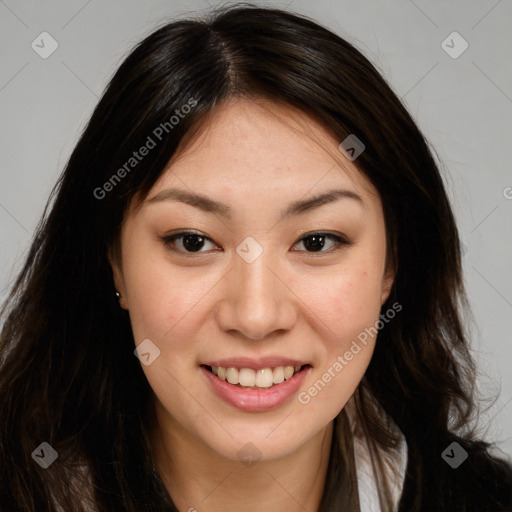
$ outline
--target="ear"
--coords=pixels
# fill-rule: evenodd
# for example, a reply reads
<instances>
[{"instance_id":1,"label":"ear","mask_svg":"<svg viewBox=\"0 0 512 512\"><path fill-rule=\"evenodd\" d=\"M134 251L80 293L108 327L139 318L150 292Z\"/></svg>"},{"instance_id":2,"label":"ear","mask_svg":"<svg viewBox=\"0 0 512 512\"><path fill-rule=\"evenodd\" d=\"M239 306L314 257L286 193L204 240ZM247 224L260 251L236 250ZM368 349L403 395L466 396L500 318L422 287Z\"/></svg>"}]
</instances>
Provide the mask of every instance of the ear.
<instances>
[{"instance_id":1,"label":"ear","mask_svg":"<svg viewBox=\"0 0 512 512\"><path fill-rule=\"evenodd\" d=\"M110 247L107 251L107 257L113 273L113 278L114 284L116 291L120 294L119 301L120 307L123 309L128 310L127 302L126 297L126 290L124 282L124 278L120 262L117 262L118 258L114 258Z\"/></svg>"},{"instance_id":2,"label":"ear","mask_svg":"<svg viewBox=\"0 0 512 512\"><path fill-rule=\"evenodd\" d=\"M396 269L389 265L389 268L385 272L382 281L381 304L382 305L385 303L389 296L395 279L396 273Z\"/></svg>"}]
</instances>

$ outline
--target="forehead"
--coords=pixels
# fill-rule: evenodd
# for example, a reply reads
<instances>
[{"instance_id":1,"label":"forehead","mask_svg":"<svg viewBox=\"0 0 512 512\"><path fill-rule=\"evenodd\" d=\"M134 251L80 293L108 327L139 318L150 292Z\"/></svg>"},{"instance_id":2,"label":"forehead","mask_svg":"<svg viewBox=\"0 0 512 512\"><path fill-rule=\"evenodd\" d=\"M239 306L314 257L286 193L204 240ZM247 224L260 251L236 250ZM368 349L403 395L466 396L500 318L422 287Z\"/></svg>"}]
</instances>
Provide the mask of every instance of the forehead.
<instances>
[{"instance_id":1,"label":"forehead","mask_svg":"<svg viewBox=\"0 0 512 512\"><path fill-rule=\"evenodd\" d=\"M219 195L229 201L235 201L240 198L258 197L268 205L268 200L277 201L317 194L327 189L340 188L351 190L369 201L378 199L377 191L360 170L338 150L339 141L323 126L308 115L289 106L265 100L235 99L220 105L206 118L198 132L173 157L150 193L149 198L169 187L179 186L192 192Z\"/></svg>"}]
</instances>

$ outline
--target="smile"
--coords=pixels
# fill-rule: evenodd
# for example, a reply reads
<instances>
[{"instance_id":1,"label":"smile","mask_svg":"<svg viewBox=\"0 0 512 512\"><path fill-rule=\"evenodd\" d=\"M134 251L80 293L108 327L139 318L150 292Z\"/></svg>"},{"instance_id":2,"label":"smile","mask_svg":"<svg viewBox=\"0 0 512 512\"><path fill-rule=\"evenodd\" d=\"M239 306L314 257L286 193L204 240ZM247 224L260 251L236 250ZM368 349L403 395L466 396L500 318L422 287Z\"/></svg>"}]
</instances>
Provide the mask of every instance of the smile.
<instances>
[{"instance_id":1,"label":"smile","mask_svg":"<svg viewBox=\"0 0 512 512\"><path fill-rule=\"evenodd\" d=\"M226 381L231 384L246 388L255 389L267 389L279 384L291 378L303 368L303 366L279 366L272 368L264 368L255 370L251 368L217 367L206 366L206 368L223 381Z\"/></svg>"},{"instance_id":2,"label":"smile","mask_svg":"<svg viewBox=\"0 0 512 512\"><path fill-rule=\"evenodd\" d=\"M283 405L298 393L306 377L313 368L308 364L275 366L271 364L269 366L249 363L253 368L246 367L240 360L240 367L230 366L221 366L212 362L210 365L202 364L200 369L211 389L218 397L231 406L246 412L261 412L271 410Z\"/></svg>"}]
</instances>

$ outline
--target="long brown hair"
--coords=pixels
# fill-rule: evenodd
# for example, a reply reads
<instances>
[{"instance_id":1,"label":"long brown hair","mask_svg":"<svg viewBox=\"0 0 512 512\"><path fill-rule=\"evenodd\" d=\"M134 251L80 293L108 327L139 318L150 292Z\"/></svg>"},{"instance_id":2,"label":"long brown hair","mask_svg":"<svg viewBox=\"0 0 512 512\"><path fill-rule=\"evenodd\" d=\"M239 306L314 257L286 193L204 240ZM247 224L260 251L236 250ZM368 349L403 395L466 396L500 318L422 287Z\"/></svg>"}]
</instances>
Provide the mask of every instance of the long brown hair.
<instances>
[{"instance_id":1,"label":"long brown hair","mask_svg":"<svg viewBox=\"0 0 512 512\"><path fill-rule=\"evenodd\" d=\"M390 510L389 487L378 448L390 453L397 448L397 434L385 418L393 419L407 440L408 462L399 511L495 511L512 509L512 472L509 463L489 455L489 444L477 439L469 426L475 412L474 391L475 367L469 351L462 312L467 309L462 280L459 236L443 182L426 140L402 104L373 65L349 43L309 19L280 10L243 5L217 10L205 19L189 19L170 22L142 41L127 57L109 83L50 198L23 267L4 306L0 351L0 509L35 512L84 511L78 492L82 464L88 466L93 489L89 493L95 511L176 511L154 466L147 431L151 390L133 350L134 342L127 313L118 307L106 250L117 246L124 215L132 198L147 194L179 146L221 102L233 97L266 98L293 106L315 118L341 141L353 133L367 146L355 163L378 190L384 207L389 263L397 268L395 283L383 311L398 301L404 310L381 329L371 363L354 396L358 429L368 442L376 472L382 510ZM352 440L344 409L338 417L321 511L359 511ZM119 171L161 124L160 140L147 156L120 176ZM440 453L455 440L470 454L458 470L447 466ZM36 465L31 454L44 441L56 450L59 456L47 470ZM193 98L194 108L171 128L168 120Z\"/></svg>"}]
</instances>

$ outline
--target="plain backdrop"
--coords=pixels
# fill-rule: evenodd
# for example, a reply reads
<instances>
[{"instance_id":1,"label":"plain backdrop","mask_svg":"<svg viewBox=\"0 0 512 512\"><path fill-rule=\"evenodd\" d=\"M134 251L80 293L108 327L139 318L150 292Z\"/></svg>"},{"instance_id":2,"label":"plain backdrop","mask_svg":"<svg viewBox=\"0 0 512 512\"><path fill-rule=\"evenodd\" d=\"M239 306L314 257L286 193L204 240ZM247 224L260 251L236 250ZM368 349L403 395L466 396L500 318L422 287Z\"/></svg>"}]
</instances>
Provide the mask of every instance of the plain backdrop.
<instances>
[{"instance_id":1,"label":"plain backdrop","mask_svg":"<svg viewBox=\"0 0 512 512\"><path fill-rule=\"evenodd\" d=\"M484 377L479 381L482 391L491 397L501 390L498 400L482 417L482 427L489 427L488 436L507 454L512 454L512 264L512 67L510 57L512 45L512 2L508 0L384 0L295 0L283 2L252 2L283 8L311 17L350 41L374 63L404 102L439 156L465 248L464 261L465 279L475 319L472 349ZM0 0L0 299L5 298L7 290L28 249L35 228L51 190L108 80L132 46L166 20L202 12L221 3L201 0L176 1L94 0ZM57 50L44 59L31 43L42 45L41 38L45 38L45 52L58 43Z\"/></svg>"}]
</instances>

